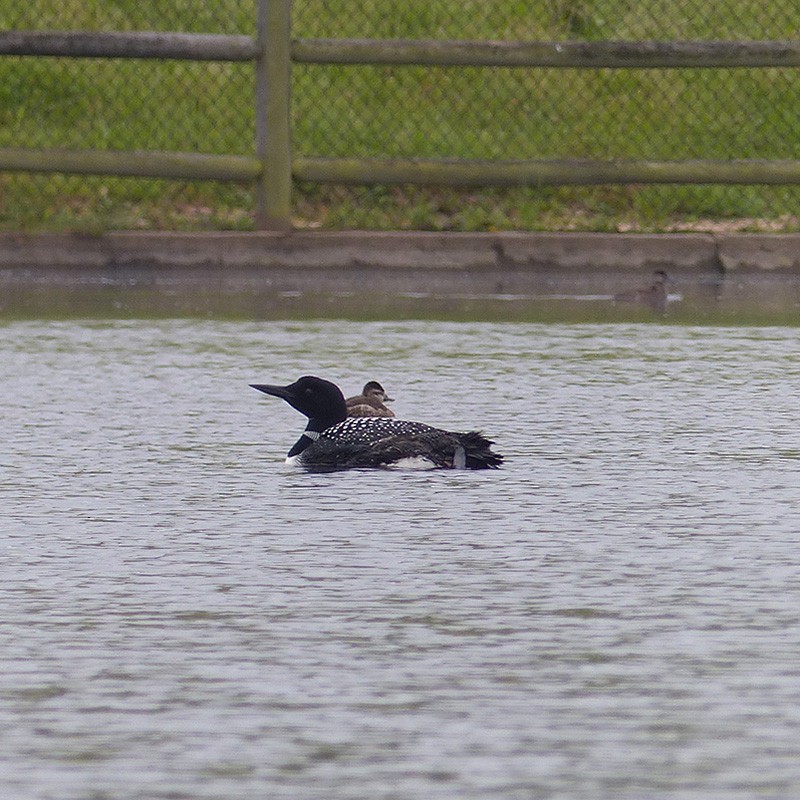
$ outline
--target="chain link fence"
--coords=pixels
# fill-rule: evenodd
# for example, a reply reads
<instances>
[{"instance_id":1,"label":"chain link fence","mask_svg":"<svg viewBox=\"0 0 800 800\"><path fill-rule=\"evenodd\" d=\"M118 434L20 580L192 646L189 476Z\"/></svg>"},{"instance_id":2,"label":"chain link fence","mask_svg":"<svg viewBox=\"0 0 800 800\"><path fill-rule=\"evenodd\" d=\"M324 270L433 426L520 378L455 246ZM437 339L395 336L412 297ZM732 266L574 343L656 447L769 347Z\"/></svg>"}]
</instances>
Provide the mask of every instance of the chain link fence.
<instances>
[{"instance_id":1,"label":"chain link fence","mask_svg":"<svg viewBox=\"0 0 800 800\"><path fill-rule=\"evenodd\" d=\"M297 155L327 157L498 159L800 159L798 70L786 68L662 69L589 69L294 65L292 92L293 146ZM249 64L9 58L0 59L0 147L55 147L249 154L254 151L253 72ZM433 187L340 187L299 184L294 195L296 226L462 229L710 230L797 230L800 189L792 186L603 186L457 190ZM800 6L792 0L761 1L641 0L458 0L364 0L358 4L320 0L294 0L294 38L343 38L521 40L781 40L795 38L800 26ZM252 187L218 183L0 174L0 228L249 228L254 204ZM14 4L0 0L0 27L12 30L145 30L254 35L256 13L252 0L218 0L213 5L190 0L169 4L78 2Z\"/></svg>"},{"instance_id":2,"label":"chain link fence","mask_svg":"<svg viewBox=\"0 0 800 800\"><path fill-rule=\"evenodd\" d=\"M254 145L253 68L249 63L5 57L0 58L0 147L173 151L252 154ZM0 227L4 229L142 229L251 228L254 202L252 187L202 181L182 182L125 178L0 173ZM28 4L0 0L0 28L7 30L110 31L148 31L255 35L255 10L252 0L216 0L212 3L183 0L171 3L101 2L97 0L32 0Z\"/></svg>"}]
</instances>

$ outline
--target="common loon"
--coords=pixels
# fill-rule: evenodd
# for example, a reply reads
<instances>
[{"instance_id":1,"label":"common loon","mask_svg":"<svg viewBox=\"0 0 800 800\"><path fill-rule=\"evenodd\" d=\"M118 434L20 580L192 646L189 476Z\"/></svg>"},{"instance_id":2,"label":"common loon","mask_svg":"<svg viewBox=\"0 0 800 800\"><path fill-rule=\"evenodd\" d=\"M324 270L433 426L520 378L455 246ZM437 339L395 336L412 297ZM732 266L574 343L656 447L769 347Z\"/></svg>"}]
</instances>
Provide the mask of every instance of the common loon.
<instances>
[{"instance_id":1,"label":"common loon","mask_svg":"<svg viewBox=\"0 0 800 800\"><path fill-rule=\"evenodd\" d=\"M496 468L503 462L503 456L491 450L492 442L478 432L458 433L447 431L416 422L374 417L348 418L345 397L335 384L317 377L305 376L286 386L251 384L252 388L283 399L309 419L306 429L287 455L287 463L296 463L310 470L333 470L357 467L381 467L398 465L405 460L422 461L428 467L477 469Z\"/></svg>"},{"instance_id":2,"label":"common loon","mask_svg":"<svg viewBox=\"0 0 800 800\"><path fill-rule=\"evenodd\" d=\"M668 299L668 287L672 282L664 270L657 270L653 273L654 281L647 287L619 293L614 295L614 300L624 302L637 302L646 304L655 312L662 313L666 310Z\"/></svg>"},{"instance_id":3,"label":"common loon","mask_svg":"<svg viewBox=\"0 0 800 800\"><path fill-rule=\"evenodd\" d=\"M346 399L348 417L395 417L394 412L386 406L384 402L393 402L378 381L368 381L364 386L361 394Z\"/></svg>"}]
</instances>

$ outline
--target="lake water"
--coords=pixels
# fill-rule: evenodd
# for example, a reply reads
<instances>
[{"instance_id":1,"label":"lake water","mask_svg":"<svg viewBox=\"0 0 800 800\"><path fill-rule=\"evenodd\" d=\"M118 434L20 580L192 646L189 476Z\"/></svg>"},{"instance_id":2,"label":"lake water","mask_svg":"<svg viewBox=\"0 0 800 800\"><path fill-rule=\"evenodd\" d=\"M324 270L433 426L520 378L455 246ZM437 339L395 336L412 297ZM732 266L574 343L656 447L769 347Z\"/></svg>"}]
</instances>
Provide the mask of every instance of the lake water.
<instances>
[{"instance_id":1,"label":"lake water","mask_svg":"<svg viewBox=\"0 0 800 800\"><path fill-rule=\"evenodd\" d=\"M0 786L4 798L80 800L475 798L784 798L800 796L800 330L789 327L694 327L655 323L577 324L297 321L19 321L1 324L2 480L0 484ZM483 472L358 471L307 475L282 464L305 421L285 403L248 389L249 382L287 383L308 372L332 379L352 395L369 378L385 384L399 416L457 429L481 428L508 458L503 470Z\"/></svg>"}]
</instances>

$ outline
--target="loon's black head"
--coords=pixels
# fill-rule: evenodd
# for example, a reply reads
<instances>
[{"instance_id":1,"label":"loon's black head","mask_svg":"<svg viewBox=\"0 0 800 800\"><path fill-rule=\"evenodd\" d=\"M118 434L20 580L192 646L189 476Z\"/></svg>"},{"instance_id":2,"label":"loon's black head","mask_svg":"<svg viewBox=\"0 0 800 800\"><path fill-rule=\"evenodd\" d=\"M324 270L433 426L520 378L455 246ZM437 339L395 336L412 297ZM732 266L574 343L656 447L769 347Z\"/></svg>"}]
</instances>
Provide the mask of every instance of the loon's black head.
<instances>
[{"instance_id":1,"label":"loon's black head","mask_svg":"<svg viewBox=\"0 0 800 800\"><path fill-rule=\"evenodd\" d=\"M281 386L257 384L251 384L252 388L285 400L294 408L309 418L309 429L321 431L347 418L347 408L343 394L334 383L312 376L304 376L288 386Z\"/></svg>"}]
</instances>

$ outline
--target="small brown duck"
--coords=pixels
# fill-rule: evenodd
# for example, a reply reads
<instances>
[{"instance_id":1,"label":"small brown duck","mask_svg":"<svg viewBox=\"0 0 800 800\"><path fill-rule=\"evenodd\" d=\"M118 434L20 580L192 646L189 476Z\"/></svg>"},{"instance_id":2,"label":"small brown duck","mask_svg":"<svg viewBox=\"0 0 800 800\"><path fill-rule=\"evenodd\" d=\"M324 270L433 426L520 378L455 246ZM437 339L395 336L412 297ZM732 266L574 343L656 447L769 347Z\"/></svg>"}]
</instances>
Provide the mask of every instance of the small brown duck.
<instances>
[{"instance_id":1,"label":"small brown duck","mask_svg":"<svg viewBox=\"0 0 800 800\"><path fill-rule=\"evenodd\" d=\"M347 417L395 417L395 413L383 403L392 401L378 381L368 381L364 386L360 395L351 397L346 399Z\"/></svg>"},{"instance_id":2,"label":"small brown duck","mask_svg":"<svg viewBox=\"0 0 800 800\"><path fill-rule=\"evenodd\" d=\"M618 302L628 302L643 303L658 313L664 313L666 309L668 300L668 286L671 282L665 270L655 270L653 282L647 287L615 294L613 299Z\"/></svg>"}]
</instances>

